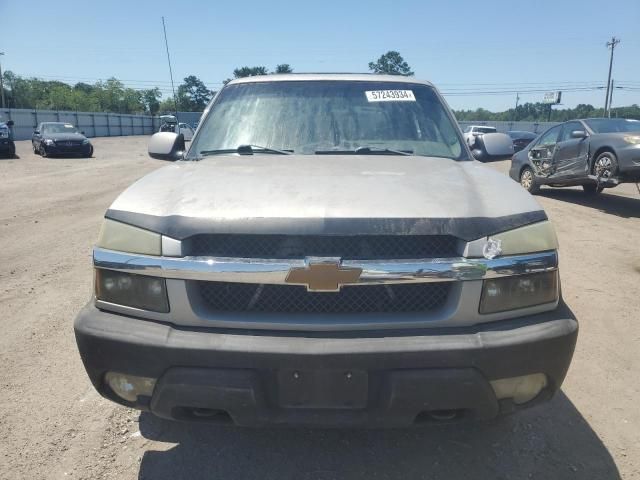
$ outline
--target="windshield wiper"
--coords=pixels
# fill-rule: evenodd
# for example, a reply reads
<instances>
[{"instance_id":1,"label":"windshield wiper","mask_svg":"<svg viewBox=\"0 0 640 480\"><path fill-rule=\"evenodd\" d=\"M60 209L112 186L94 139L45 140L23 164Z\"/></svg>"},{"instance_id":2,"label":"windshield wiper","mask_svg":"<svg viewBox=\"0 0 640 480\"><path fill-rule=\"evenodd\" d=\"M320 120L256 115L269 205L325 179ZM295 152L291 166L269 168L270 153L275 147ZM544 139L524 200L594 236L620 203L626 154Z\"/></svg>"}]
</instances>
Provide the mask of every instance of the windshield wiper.
<instances>
[{"instance_id":1,"label":"windshield wiper","mask_svg":"<svg viewBox=\"0 0 640 480\"><path fill-rule=\"evenodd\" d=\"M242 155L251 155L258 152L263 153L289 155L293 153L293 150L285 150L262 146L254 144L243 144L234 149L227 149L205 150L198 152L202 156L235 153Z\"/></svg>"},{"instance_id":2,"label":"windshield wiper","mask_svg":"<svg viewBox=\"0 0 640 480\"><path fill-rule=\"evenodd\" d=\"M323 154L327 155L334 154L353 154L357 155L380 154L411 155L413 155L413 150L398 150L386 148L371 146L361 146L353 150L320 150L315 152L315 154Z\"/></svg>"}]
</instances>

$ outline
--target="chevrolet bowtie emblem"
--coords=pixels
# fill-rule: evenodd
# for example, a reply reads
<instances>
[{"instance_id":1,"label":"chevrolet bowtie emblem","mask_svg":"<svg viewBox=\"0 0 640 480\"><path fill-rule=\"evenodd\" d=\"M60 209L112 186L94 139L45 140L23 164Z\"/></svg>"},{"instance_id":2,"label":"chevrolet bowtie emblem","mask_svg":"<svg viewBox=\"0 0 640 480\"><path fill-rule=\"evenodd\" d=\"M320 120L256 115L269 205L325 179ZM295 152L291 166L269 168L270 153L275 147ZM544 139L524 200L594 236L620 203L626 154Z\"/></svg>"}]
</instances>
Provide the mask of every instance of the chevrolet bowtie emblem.
<instances>
[{"instance_id":1,"label":"chevrolet bowtie emblem","mask_svg":"<svg viewBox=\"0 0 640 480\"><path fill-rule=\"evenodd\" d=\"M306 285L307 291L324 292L338 292L341 288L344 285L357 283L362 272L360 268L341 267L339 260L310 260L305 267L291 268L288 273L285 282L292 284Z\"/></svg>"}]
</instances>

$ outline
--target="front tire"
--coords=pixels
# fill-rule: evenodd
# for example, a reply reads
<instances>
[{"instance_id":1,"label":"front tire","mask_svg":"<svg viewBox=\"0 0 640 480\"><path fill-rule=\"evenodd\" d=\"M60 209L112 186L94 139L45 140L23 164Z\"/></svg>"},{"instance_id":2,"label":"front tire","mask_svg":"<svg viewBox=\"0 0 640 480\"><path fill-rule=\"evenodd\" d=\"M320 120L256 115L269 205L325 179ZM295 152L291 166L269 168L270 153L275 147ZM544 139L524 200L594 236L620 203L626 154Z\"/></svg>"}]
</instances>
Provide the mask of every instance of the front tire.
<instances>
[{"instance_id":1,"label":"front tire","mask_svg":"<svg viewBox=\"0 0 640 480\"><path fill-rule=\"evenodd\" d=\"M599 178L612 178L618 175L618 164L616 155L610 151L604 151L598 155L593 163L592 170L592 174Z\"/></svg>"},{"instance_id":2,"label":"front tire","mask_svg":"<svg viewBox=\"0 0 640 480\"><path fill-rule=\"evenodd\" d=\"M539 192L540 187L536 180L535 175L533 171L530 167L525 167L520 174L520 185L531 194L535 194Z\"/></svg>"},{"instance_id":3,"label":"front tire","mask_svg":"<svg viewBox=\"0 0 640 480\"><path fill-rule=\"evenodd\" d=\"M44 158L46 158L48 154L47 153L45 146L41 143L40 146L40 155Z\"/></svg>"},{"instance_id":4,"label":"front tire","mask_svg":"<svg viewBox=\"0 0 640 480\"><path fill-rule=\"evenodd\" d=\"M87 153L82 156L85 158L91 158L93 154L94 151L93 146L90 146L90 148Z\"/></svg>"}]
</instances>

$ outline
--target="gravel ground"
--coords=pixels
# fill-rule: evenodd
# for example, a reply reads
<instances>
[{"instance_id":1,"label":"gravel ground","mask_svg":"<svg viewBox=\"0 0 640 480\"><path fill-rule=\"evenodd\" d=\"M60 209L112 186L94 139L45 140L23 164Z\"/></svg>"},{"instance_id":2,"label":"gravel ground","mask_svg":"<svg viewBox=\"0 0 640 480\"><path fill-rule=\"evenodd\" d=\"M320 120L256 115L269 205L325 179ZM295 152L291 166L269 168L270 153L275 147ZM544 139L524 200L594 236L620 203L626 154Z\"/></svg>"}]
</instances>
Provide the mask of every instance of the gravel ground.
<instances>
[{"instance_id":1,"label":"gravel ground","mask_svg":"<svg viewBox=\"0 0 640 480\"><path fill-rule=\"evenodd\" d=\"M492 478L589 479L640 478L640 348L640 196L635 185L625 185L591 200L580 189L546 190L538 197L556 226L561 244L561 273L565 298L581 322L581 330L573 363L561 393L549 404L492 423L442 426L418 430L320 430L298 429L256 430L171 423L115 405L99 397L90 384L77 353L72 327L74 316L91 295L91 250L105 209L125 187L148 172L165 165L146 156L147 137L95 138L95 156L90 159L43 159L31 153L30 142L17 142L18 159L0 160L0 437L0 479L76 478L159 479L237 478L322 480L352 478ZM488 167L507 172L508 162L494 162Z\"/></svg>"}]
</instances>

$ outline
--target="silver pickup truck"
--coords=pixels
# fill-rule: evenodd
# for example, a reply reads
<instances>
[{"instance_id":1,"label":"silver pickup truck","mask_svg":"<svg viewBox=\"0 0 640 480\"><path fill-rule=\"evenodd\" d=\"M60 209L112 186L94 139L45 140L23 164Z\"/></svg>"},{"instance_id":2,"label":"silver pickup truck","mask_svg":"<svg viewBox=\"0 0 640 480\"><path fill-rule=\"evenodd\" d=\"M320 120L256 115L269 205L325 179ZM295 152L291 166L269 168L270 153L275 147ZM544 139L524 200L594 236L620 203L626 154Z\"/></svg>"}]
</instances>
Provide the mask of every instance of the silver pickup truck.
<instances>
[{"instance_id":1,"label":"silver pickup truck","mask_svg":"<svg viewBox=\"0 0 640 480\"><path fill-rule=\"evenodd\" d=\"M151 137L148 151L152 157L177 161L144 177L121 194L108 210L93 254L96 293L74 322L77 344L90 379L103 397L171 419L244 425L406 426L467 419L487 419L546 401L560 388L573 354L579 324L561 299L556 235L546 215L534 198L509 178L474 161L449 108L432 84L408 77L367 75L291 75L244 78L228 83L210 103L188 151L181 135L164 131Z\"/></svg>"}]
</instances>

